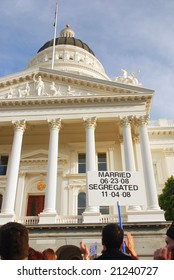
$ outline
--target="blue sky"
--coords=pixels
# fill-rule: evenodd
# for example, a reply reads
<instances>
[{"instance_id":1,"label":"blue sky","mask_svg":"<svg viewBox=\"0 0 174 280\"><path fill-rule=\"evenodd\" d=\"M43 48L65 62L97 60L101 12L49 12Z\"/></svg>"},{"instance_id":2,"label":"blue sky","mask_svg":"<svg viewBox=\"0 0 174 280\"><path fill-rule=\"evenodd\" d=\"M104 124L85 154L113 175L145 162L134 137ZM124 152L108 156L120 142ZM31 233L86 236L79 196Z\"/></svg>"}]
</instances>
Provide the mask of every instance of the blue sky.
<instances>
[{"instance_id":1,"label":"blue sky","mask_svg":"<svg viewBox=\"0 0 174 280\"><path fill-rule=\"evenodd\" d=\"M58 16L57 37L66 24L70 24L71 28L75 31L75 37L82 40L88 44L103 65L107 74L111 78L120 75L121 67L129 72L140 72L138 79L143 85L143 87L155 90L150 117L151 120L164 119L174 120L173 106L174 98L174 0L70 0L58 0ZM0 77L21 71L25 68L30 59L34 56L42 45L53 37L54 29L53 29L55 6L56 0L0 0Z\"/></svg>"}]
</instances>

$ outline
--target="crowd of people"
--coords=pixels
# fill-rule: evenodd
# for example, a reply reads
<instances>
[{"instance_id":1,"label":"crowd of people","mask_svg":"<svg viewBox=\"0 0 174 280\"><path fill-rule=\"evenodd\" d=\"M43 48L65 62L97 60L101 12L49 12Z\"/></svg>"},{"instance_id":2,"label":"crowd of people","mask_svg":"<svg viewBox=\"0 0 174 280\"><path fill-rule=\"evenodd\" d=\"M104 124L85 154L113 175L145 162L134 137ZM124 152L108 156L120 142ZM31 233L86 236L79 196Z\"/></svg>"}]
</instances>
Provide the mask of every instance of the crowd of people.
<instances>
[{"instance_id":1,"label":"crowd of people","mask_svg":"<svg viewBox=\"0 0 174 280\"><path fill-rule=\"evenodd\" d=\"M15 222L9 222L1 226L0 231L0 255L2 260L90 260L89 250L85 243L81 242L80 243L79 247L74 245L64 245L60 247L55 251L51 248L47 248L41 252L36 250L29 245L29 233L27 228L22 224ZM124 231L118 224L114 223L110 223L103 227L102 233L102 237L101 237L103 249L100 255L95 258L95 260L138 260L139 258L136 253L134 249L134 244L132 236L130 233L127 233L127 242L124 241ZM154 252L154 260L174 260L174 221L167 230L166 235L165 241L166 245L164 248L160 248Z\"/></svg>"}]
</instances>

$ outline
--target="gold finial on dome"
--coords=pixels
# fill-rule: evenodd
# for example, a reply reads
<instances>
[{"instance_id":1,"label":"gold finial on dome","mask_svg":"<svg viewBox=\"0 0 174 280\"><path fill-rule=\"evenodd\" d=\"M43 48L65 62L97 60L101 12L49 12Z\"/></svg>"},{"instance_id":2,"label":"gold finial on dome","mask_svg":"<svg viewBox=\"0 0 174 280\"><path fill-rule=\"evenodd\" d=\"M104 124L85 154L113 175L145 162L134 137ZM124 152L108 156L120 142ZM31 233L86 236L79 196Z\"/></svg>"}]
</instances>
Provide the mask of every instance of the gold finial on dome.
<instances>
[{"instance_id":1,"label":"gold finial on dome","mask_svg":"<svg viewBox=\"0 0 174 280\"><path fill-rule=\"evenodd\" d=\"M74 37L75 35L74 31L71 29L69 24L67 24L65 28L60 32L60 37Z\"/></svg>"}]
</instances>

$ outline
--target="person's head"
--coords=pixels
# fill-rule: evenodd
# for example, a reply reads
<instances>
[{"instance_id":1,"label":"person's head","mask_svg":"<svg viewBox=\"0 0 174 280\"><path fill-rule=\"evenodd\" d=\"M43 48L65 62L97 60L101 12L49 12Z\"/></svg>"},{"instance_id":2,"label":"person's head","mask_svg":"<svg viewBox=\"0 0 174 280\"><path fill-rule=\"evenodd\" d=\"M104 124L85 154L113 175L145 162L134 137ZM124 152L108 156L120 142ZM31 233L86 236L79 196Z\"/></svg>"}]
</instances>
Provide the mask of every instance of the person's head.
<instances>
[{"instance_id":1,"label":"person's head","mask_svg":"<svg viewBox=\"0 0 174 280\"><path fill-rule=\"evenodd\" d=\"M169 252L172 252L174 256L174 222L173 222L168 229L166 233L166 239L165 237L166 246Z\"/></svg>"},{"instance_id":2,"label":"person's head","mask_svg":"<svg viewBox=\"0 0 174 280\"><path fill-rule=\"evenodd\" d=\"M116 249L114 248L120 249L121 246L123 242L124 233L120 226L118 224L112 223L110 224L108 224L103 228L102 233L102 245L108 249Z\"/></svg>"},{"instance_id":3,"label":"person's head","mask_svg":"<svg viewBox=\"0 0 174 280\"><path fill-rule=\"evenodd\" d=\"M1 226L0 231L0 254L2 259L7 260L19 260L28 259L28 243L29 239L28 232L27 228L23 225L19 223L15 222L9 222Z\"/></svg>"},{"instance_id":4,"label":"person's head","mask_svg":"<svg viewBox=\"0 0 174 280\"><path fill-rule=\"evenodd\" d=\"M42 253L45 259L50 260L56 260L57 258L57 256L53 249L49 248L45 249Z\"/></svg>"},{"instance_id":5,"label":"person's head","mask_svg":"<svg viewBox=\"0 0 174 280\"><path fill-rule=\"evenodd\" d=\"M57 251L56 250L57 259L60 260L81 260L83 259L81 249L78 247L74 245L64 245L60 247L59 247Z\"/></svg>"},{"instance_id":6,"label":"person's head","mask_svg":"<svg viewBox=\"0 0 174 280\"><path fill-rule=\"evenodd\" d=\"M45 260L46 259L42 253L38 251L31 247L29 247L28 261L29 260Z\"/></svg>"}]
</instances>

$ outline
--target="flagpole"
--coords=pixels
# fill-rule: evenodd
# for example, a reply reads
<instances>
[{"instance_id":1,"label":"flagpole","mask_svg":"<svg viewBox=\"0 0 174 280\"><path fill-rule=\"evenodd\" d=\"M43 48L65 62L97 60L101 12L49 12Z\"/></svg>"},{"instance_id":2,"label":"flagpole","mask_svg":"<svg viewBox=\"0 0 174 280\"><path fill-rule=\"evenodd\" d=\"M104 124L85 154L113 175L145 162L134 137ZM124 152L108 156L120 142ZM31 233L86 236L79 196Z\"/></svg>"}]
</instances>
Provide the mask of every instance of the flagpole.
<instances>
[{"instance_id":1,"label":"flagpole","mask_svg":"<svg viewBox=\"0 0 174 280\"><path fill-rule=\"evenodd\" d=\"M118 211L119 221L120 229L121 227L123 231L123 225L121 211L120 205L118 200L117 202L117 207ZM123 240L122 246L122 250L125 254L126 250L124 241Z\"/></svg>"},{"instance_id":2,"label":"flagpole","mask_svg":"<svg viewBox=\"0 0 174 280\"><path fill-rule=\"evenodd\" d=\"M53 45L52 60L52 64L51 69L54 69L54 65L55 55L55 47L56 37L57 23L58 9L58 0L56 2L55 17L54 26L54 30Z\"/></svg>"}]
</instances>

